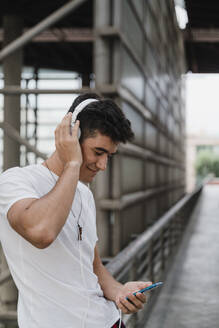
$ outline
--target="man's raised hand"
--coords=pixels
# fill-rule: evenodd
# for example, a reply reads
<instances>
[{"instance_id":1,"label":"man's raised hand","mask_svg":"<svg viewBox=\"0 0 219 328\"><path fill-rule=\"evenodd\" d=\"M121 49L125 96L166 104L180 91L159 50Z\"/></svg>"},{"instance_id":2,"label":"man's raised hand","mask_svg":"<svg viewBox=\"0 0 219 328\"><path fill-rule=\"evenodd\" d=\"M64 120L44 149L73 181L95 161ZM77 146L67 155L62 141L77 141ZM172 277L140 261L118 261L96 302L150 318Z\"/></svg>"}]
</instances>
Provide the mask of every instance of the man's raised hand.
<instances>
[{"instance_id":1,"label":"man's raised hand","mask_svg":"<svg viewBox=\"0 0 219 328\"><path fill-rule=\"evenodd\" d=\"M67 113L64 117L61 122L56 128L55 133L55 143L57 152L60 159L63 163L64 167L67 163L71 162L75 162L79 164L81 167L82 161L82 156L80 144L78 138L78 131L80 122L77 120L73 128L72 127L72 132L70 135L72 113Z\"/></svg>"}]
</instances>

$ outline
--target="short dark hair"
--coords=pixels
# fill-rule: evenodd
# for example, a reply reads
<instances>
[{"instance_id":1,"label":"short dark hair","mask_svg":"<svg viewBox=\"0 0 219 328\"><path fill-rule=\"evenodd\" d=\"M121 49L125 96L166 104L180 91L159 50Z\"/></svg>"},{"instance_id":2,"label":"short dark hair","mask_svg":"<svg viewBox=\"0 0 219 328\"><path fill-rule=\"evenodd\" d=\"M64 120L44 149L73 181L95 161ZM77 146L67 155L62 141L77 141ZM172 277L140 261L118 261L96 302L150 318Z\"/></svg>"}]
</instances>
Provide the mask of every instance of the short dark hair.
<instances>
[{"instance_id":1,"label":"short dark hair","mask_svg":"<svg viewBox=\"0 0 219 328\"><path fill-rule=\"evenodd\" d=\"M94 136L97 131L104 135L109 136L114 143L120 142L124 143L133 140L134 134L131 128L131 124L117 104L113 100L109 99L103 99L94 93L87 93L77 97L74 101L68 112L73 112L76 107L83 101L87 99L93 98L98 100L97 102L93 102L89 104L78 114L77 118L80 122L81 134L80 143L87 137Z\"/></svg>"}]
</instances>

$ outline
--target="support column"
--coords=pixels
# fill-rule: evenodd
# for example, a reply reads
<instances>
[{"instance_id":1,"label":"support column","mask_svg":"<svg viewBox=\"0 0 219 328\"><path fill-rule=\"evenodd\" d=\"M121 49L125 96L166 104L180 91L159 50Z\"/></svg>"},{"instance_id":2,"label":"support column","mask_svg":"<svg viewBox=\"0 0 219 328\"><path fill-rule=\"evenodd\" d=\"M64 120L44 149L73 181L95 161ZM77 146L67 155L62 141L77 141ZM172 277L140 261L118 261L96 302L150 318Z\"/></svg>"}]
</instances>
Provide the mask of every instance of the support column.
<instances>
[{"instance_id":1,"label":"support column","mask_svg":"<svg viewBox=\"0 0 219 328\"><path fill-rule=\"evenodd\" d=\"M99 245L99 251L101 256L109 257L111 245L110 244L111 239L110 232L110 212L105 210L101 210L99 206L99 200L105 197L109 198L109 184L111 177L109 176L110 172L109 167L106 172L102 172L97 176L93 185L97 208L97 231L100 242ZM95 79L95 86L96 88L100 87L105 84L109 84L110 80L109 53L109 44L106 40L102 38L97 34L95 39L94 46L93 63L94 67ZM110 2L107 0L94 0L94 23L95 29L100 29L109 26L110 20Z\"/></svg>"},{"instance_id":2,"label":"support column","mask_svg":"<svg viewBox=\"0 0 219 328\"><path fill-rule=\"evenodd\" d=\"M90 75L87 71L87 73L83 73L81 77L82 77L82 87L90 87Z\"/></svg>"},{"instance_id":3,"label":"support column","mask_svg":"<svg viewBox=\"0 0 219 328\"><path fill-rule=\"evenodd\" d=\"M105 39L104 39L99 36L97 36L95 40L94 47L94 63L95 81L96 87L109 83L110 77L110 55L109 51L110 49L109 42ZM107 0L95 0L94 5L94 13L95 29L100 29L109 26L110 22L110 2Z\"/></svg>"},{"instance_id":4,"label":"support column","mask_svg":"<svg viewBox=\"0 0 219 328\"><path fill-rule=\"evenodd\" d=\"M4 59L3 66L5 87L12 85L20 86L22 63L22 50L19 50L8 57ZM13 126L18 131L20 131L20 95L6 95L4 98L4 122L6 122ZM0 286L0 309L6 312L9 311L16 310L17 300L17 289L12 279ZM20 147L18 143L11 139L4 133L3 170L13 166L19 165L20 161ZM22 32L22 25L19 17L7 15L3 18L4 38L4 46L6 45L19 36ZM8 269L7 263L4 256L2 249L0 245L0 275Z\"/></svg>"},{"instance_id":5,"label":"support column","mask_svg":"<svg viewBox=\"0 0 219 328\"><path fill-rule=\"evenodd\" d=\"M22 48L4 59L3 64L4 79L4 83L5 87L13 85L20 86L22 65ZM5 122L11 125L18 131L20 131L20 95L5 95L4 100L4 122ZM4 170L10 167L16 166L20 164L20 147L18 143L10 138L4 133L4 137L3 168ZM19 17L12 15L7 15L3 17L4 39L4 47L22 34L22 25L21 20Z\"/></svg>"}]
</instances>

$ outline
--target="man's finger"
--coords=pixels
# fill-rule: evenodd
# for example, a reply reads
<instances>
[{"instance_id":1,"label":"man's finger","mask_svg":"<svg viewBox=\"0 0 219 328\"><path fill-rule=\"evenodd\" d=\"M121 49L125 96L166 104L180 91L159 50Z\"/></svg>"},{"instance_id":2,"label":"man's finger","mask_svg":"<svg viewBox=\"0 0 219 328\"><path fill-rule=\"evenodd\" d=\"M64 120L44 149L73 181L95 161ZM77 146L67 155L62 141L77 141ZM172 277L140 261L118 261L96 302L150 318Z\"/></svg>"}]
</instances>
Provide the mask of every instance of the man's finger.
<instances>
[{"instance_id":1,"label":"man's finger","mask_svg":"<svg viewBox=\"0 0 219 328\"><path fill-rule=\"evenodd\" d=\"M135 305L131 303L132 301L131 302L125 299L120 299L120 301L123 305L124 306L131 312L133 313L137 312L138 309ZM128 298L132 296L130 295L128 295Z\"/></svg>"},{"instance_id":2,"label":"man's finger","mask_svg":"<svg viewBox=\"0 0 219 328\"><path fill-rule=\"evenodd\" d=\"M78 134L78 133L80 122L81 121L77 120L72 129L72 126L71 128L72 136L77 136Z\"/></svg>"},{"instance_id":3,"label":"man's finger","mask_svg":"<svg viewBox=\"0 0 219 328\"><path fill-rule=\"evenodd\" d=\"M153 283L150 281L146 282L140 281L138 284L138 286L140 290L147 287L151 285Z\"/></svg>"},{"instance_id":4,"label":"man's finger","mask_svg":"<svg viewBox=\"0 0 219 328\"><path fill-rule=\"evenodd\" d=\"M121 311L125 314L129 314L131 312L120 302L119 301L118 308L122 310Z\"/></svg>"},{"instance_id":5,"label":"man's finger","mask_svg":"<svg viewBox=\"0 0 219 328\"><path fill-rule=\"evenodd\" d=\"M132 304L133 302L133 305L139 309L142 309L143 305L142 303L143 303L142 301L132 294L128 296L129 299Z\"/></svg>"},{"instance_id":6,"label":"man's finger","mask_svg":"<svg viewBox=\"0 0 219 328\"><path fill-rule=\"evenodd\" d=\"M69 136L70 133L71 135L70 127L72 114L70 111L69 113L65 115L61 123L61 135L63 138L64 139Z\"/></svg>"},{"instance_id":7,"label":"man's finger","mask_svg":"<svg viewBox=\"0 0 219 328\"><path fill-rule=\"evenodd\" d=\"M138 298L142 303L146 303L147 299L147 297L142 293L138 293L136 294L136 298Z\"/></svg>"}]
</instances>

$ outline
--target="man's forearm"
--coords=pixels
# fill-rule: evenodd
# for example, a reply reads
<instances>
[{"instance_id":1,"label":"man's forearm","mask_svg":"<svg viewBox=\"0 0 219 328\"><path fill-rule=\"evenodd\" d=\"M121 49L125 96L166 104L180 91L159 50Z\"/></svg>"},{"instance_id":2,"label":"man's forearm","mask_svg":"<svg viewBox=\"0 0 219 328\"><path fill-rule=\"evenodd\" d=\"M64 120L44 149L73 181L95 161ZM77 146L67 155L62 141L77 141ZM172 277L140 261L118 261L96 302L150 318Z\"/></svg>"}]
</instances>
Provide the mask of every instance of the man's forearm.
<instances>
[{"instance_id":1,"label":"man's forearm","mask_svg":"<svg viewBox=\"0 0 219 328\"><path fill-rule=\"evenodd\" d=\"M116 300L116 296L123 286L123 285L114 279L114 278L105 267L104 265L100 265L96 271L97 272L95 272L98 277L98 280L101 287L103 291L105 298L108 298L106 299L114 301Z\"/></svg>"},{"instance_id":2,"label":"man's forearm","mask_svg":"<svg viewBox=\"0 0 219 328\"><path fill-rule=\"evenodd\" d=\"M66 165L64 170L58 181L52 190L47 194L41 198L33 202L27 209L24 217L26 224L26 228L33 231L36 235L47 232L55 239L65 223L71 208L75 193L79 177L80 165L76 162L71 162ZM29 216L30 220L27 219Z\"/></svg>"}]
</instances>

